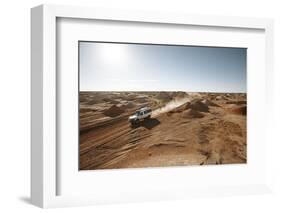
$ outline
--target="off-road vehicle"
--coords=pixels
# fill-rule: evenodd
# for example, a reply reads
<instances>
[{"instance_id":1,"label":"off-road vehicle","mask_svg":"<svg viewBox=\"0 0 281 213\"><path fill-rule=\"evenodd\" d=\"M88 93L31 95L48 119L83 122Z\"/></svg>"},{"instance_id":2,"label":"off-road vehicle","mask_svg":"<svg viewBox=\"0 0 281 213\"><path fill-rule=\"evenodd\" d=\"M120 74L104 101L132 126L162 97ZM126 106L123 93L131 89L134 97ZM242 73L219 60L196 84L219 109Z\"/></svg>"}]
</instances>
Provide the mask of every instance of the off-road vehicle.
<instances>
[{"instance_id":1,"label":"off-road vehicle","mask_svg":"<svg viewBox=\"0 0 281 213\"><path fill-rule=\"evenodd\" d=\"M130 125L135 125L142 121L146 119L149 119L151 117L152 111L149 107L144 107L140 109L135 112L134 114L129 117L129 122L132 124Z\"/></svg>"}]
</instances>

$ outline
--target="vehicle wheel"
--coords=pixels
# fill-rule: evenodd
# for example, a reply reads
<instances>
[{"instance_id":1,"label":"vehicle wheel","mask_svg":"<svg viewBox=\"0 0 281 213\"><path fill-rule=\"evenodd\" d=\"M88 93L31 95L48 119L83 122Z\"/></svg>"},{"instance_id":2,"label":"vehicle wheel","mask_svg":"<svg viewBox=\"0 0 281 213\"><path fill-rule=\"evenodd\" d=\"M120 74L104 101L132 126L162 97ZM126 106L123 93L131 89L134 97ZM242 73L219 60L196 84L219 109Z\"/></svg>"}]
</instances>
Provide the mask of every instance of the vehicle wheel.
<instances>
[{"instance_id":1,"label":"vehicle wheel","mask_svg":"<svg viewBox=\"0 0 281 213\"><path fill-rule=\"evenodd\" d=\"M131 126L134 128L138 126L139 124L139 120L137 120L132 122L131 121Z\"/></svg>"}]
</instances>

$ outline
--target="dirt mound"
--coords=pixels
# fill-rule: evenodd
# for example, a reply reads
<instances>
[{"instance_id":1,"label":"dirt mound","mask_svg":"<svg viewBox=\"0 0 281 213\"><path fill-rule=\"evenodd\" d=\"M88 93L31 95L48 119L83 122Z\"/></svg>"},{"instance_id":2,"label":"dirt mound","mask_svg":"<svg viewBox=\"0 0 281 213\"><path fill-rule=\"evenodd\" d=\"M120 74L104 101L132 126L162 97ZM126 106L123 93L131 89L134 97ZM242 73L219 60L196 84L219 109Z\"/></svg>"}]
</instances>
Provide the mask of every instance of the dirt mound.
<instances>
[{"instance_id":1,"label":"dirt mound","mask_svg":"<svg viewBox=\"0 0 281 213\"><path fill-rule=\"evenodd\" d=\"M153 111L152 116L153 117L160 115L158 114L166 113L168 116L174 113L181 112L185 109L185 104L190 100L187 98L181 98L179 99L177 98L167 103L163 106ZM183 108L183 109L180 108L184 107Z\"/></svg>"},{"instance_id":2,"label":"dirt mound","mask_svg":"<svg viewBox=\"0 0 281 213\"><path fill-rule=\"evenodd\" d=\"M246 115L247 113L247 107L246 105L240 106L233 106L233 105L229 107L228 110L230 112L234 114L242 115Z\"/></svg>"},{"instance_id":3,"label":"dirt mound","mask_svg":"<svg viewBox=\"0 0 281 213\"><path fill-rule=\"evenodd\" d=\"M103 99L108 101L105 102L109 102L111 104L119 104L119 101L110 99Z\"/></svg>"},{"instance_id":4,"label":"dirt mound","mask_svg":"<svg viewBox=\"0 0 281 213\"><path fill-rule=\"evenodd\" d=\"M220 107L219 106L219 105L207 99L203 99L205 100L202 100L202 103L208 106Z\"/></svg>"},{"instance_id":5,"label":"dirt mound","mask_svg":"<svg viewBox=\"0 0 281 213\"><path fill-rule=\"evenodd\" d=\"M215 100L219 100L217 101L222 100L228 100L228 98L222 95L219 95L215 97Z\"/></svg>"},{"instance_id":6,"label":"dirt mound","mask_svg":"<svg viewBox=\"0 0 281 213\"><path fill-rule=\"evenodd\" d=\"M189 109L190 102L186 102L188 103L185 103L167 112L168 115L175 113L180 113L187 109Z\"/></svg>"},{"instance_id":7,"label":"dirt mound","mask_svg":"<svg viewBox=\"0 0 281 213\"><path fill-rule=\"evenodd\" d=\"M125 106L127 107L125 108L134 108L135 106L136 105L132 102L128 102Z\"/></svg>"},{"instance_id":8,"label":"dirt mound","mask_svg":"<svg viewBox=\"0 0 281 213\"><path fill-rule=\"evenodd\" d=\"M137 95L133 93L131 93L123 97L124 100L131 101L135 101L135 100L137 97Z\"/></svg>"},{"instance_id":9,"label":"dirt mound","mask_svg":"<svg viewBox=\"0 0 281 213\"><path fill-rule=\"evenodd\" d=\"M115 105L114 105L112 106L108 109L103 112L104 115L111 117L115 117L120 115L125 112L124 111L122 108Z\"/></svg>"},{"instance_id":10,"label":"dirt mound","mask_svg":"<svg viewBox=\"0 0 281 213\"><path fill-rule=\"evenodd\" d=\"M146 97L139 97L138 99L137 97L135 101L139 103L147 103L148 102L148 98Z\"/></svg>"},{"instance_id":11,"label":"dirt mound","mask_svg":"<svg viewBox=\"0 0 281 213\"><path fill-rule=\"evenodd\" d=\"M200 118L204 117L204 114L193 109L188 109L183 112L182 113L182 117L185 118Z\"/></svg>"},{"instance_id":12,"label":"dirt mound","mask_svg":"<svg viewBox=\"0 0 281 213\"><path fill-rule=\"evenodd\" d=\"M156 98L159 100L161 100L165 102L172 100L172 98L168 92L160 92L160 93L156 95Z\"/></svg>"},{"instance_id":13,"label":"dirt mound","mask_svg":"<svg viewBox=\"0 0 281 213\"><path fill-rule=\"evenodd\" d=\"M175 95L174 96L178 98L184 98L189 97L189 94L185 92L175 92Z\"/></svg>"},{"instance_id":14,"label":"dirt mound","mask_svg":"<svg viewBox=\"0 0 281 213\"><path fill-rule=\"evenodd\" d=\"M209 112L209 108L207 104L205 103L200 99L196 99L190 102L187 102L173 109L168 112L167 111L167 115L170 115L174 113L181 113L185 111L185 110L192 109L193 111L202 112ZM214 102L213 104L215 105ZM210 103L212 103L211 101Z\"/></svg>"},{"instance_id":15,"label":"dirt mound","mask_svg":"<svg viewBox=\"0 0 281 213\"><path fill-rule=\"evenodd\" d=\"M203 103L202 100L198 99L196 99L192 101L186 105L186 108L190 108L196 111L203 112L209 112L209 108L207 104Z\"/></svg>"}]
</instances>

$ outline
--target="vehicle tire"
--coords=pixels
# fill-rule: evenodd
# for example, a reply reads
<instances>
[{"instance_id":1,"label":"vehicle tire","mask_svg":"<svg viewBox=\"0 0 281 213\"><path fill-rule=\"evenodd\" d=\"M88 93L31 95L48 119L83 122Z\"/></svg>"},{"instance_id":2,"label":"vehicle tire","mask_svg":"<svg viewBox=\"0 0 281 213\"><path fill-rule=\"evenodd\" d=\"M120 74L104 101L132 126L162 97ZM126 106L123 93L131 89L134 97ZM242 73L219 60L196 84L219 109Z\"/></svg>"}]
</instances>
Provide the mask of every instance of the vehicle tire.
<instances>
[{"instance_id":1,"label":"vehicle tire","mask_svg":"<svg viewBox=\"0 0 281 213\"><path fill-rule=\"evenodd\" d=\"M136 121L131 122L131 126L134 128L138 127L139 123L139 120L134 120Z\"/></svg>"},{"instance_id":2,"label":"vehicle tire","mask_svg":"<svg viewBox=\"0 0 281 213\"><path fill-rule=\"evenodd\" d=\"M131 127L136 127L137 123L134 121L129 122L131 123Z\"/></svg>"}]
</instances>

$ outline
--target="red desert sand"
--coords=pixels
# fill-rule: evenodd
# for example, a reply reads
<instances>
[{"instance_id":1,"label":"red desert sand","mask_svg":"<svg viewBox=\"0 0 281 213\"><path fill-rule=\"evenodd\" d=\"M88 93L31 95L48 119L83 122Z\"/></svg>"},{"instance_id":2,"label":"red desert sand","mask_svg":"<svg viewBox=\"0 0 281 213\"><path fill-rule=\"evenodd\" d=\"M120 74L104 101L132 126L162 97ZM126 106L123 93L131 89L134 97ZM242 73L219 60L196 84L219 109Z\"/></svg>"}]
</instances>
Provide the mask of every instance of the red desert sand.
<instances>
[{"instance_id":1,"label":"red desert sand","mask_svg":"<svg viewBox=\"0 0 281 213\"><path fill-rule=\"evenodd\" d=\"M80 170L105 169L130 168L197 165L225 164L246 163L246 114L247 110L246 101L246 94L238 93L197 93L175 92L80 92L80 139L79 164ZM127 118L144 105L152 108L152 117L141 122L136 126L131 126Z\"/></svg>"}]
</instances>

